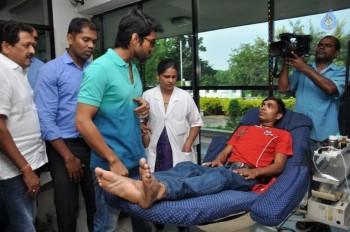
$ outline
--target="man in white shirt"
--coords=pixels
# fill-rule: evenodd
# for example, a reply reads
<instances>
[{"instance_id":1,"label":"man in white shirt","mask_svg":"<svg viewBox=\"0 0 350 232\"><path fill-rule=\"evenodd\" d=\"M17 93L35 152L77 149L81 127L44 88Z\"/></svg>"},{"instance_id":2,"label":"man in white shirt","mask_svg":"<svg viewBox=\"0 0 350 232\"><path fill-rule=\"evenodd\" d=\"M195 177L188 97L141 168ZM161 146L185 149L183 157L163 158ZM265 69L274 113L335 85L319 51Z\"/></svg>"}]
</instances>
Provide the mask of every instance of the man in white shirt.
<instances>
[{"instance_id":1,"label":"man in white shirt","mask_svg":"<svg viewBox=\"0 0 350 232\"><path fill-rule=\"evenodd\" d=\"M31 88L27 79L27 69L31 62L31 58L34 54L35 41L32 35L32 27L25 24L11 21L0 24L0 133L0 231L26 231L30 232L35 231L34 223L36 212L36 194L38 193L40 186L39 178L35 171L46 163L47 159L44 142L41 139L39 122L38 117L33 99Z\"/></svg>"}]
</instances>

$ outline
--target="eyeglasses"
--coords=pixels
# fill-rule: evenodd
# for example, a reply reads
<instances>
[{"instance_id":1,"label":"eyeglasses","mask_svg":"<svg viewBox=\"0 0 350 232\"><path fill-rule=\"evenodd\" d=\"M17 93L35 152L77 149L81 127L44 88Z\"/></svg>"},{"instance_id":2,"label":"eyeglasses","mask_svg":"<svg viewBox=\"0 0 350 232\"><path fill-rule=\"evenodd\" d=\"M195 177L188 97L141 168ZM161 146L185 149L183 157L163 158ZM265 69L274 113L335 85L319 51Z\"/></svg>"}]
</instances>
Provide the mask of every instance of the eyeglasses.
<instances>
[{"instance_id":1,"label":"eyeglasses","mask_svg":"<svg viewBox=\"0 0 350 232\"><path fill-rule=\"evenodd\" d=\"M156 44L156 40L154 39L150 39L146 37L143 37L143 39L149 42L151 47L154 47Z\"/></svg>"}]
</instances>

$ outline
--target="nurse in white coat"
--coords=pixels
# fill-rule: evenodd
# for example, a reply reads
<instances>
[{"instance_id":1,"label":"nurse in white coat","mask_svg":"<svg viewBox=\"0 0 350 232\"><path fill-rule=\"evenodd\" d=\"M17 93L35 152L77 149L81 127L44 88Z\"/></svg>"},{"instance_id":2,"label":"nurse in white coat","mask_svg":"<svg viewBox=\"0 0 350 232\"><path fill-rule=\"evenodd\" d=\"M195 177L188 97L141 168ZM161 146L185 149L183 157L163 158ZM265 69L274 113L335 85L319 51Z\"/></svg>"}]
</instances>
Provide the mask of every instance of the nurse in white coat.
<instances>
[{"instance_id":1,"label":"nurse in white coat","mask_svg":"<svg viewBox=\"0 0 350 232\"><path fill-rule=\"evenodd\" d=\"M146 151L148 162L152 171L159 171L166 170L174 166L178 163L184 161L188 161L197 162L196 146L199 142L198 135L203 122L198 109L192 97L188 92L176 87L177 71L177 65L175 61L171 59L163 59L158 65L157 74L158 86L144 92L142 97L150 103L150 109L148 122L142 123L142 130L143 140Z\"/></svg>"}]
</instances>

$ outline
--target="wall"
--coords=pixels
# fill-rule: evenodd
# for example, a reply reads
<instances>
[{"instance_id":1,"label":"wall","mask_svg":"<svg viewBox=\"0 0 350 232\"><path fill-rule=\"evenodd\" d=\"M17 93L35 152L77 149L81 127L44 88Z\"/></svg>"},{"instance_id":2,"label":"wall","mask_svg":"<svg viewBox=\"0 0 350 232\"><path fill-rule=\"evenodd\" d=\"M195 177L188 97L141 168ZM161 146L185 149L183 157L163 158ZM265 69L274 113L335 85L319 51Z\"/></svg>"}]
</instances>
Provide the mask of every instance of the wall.
<instances>
[{"instance_id":1,"label":"wall","mask_svg":"<svg viewBox=\"0 0 350 232\"><path fill-rule=\"evenodd\" d=\"M80 14L77 12L77 8L73 6L70 2L70 0L52 0L53 14L53 19L54 35L55 45L56 57L62 55L64 52L67 47L68 49L68 45L66 37L69 24L72 18L79 17L84 17L89 18L92 16Z\"/></svg>"}]
</instances>

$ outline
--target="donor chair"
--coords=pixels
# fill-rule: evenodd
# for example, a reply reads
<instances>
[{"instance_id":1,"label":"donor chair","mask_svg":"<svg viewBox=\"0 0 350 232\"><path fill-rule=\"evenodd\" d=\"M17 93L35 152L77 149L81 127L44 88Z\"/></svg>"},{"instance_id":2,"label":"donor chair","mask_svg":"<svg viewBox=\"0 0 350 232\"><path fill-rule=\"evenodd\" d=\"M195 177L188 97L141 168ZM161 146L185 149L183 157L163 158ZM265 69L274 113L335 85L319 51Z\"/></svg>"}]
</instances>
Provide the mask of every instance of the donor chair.
<instances>
[{"instance_id":1,"label":"donor chair","mask_svg":"<svg viewBox=\"0 0 350 232\"><path fill-rule=\"evenodd\" d=\"M301 165L303 157L307 152L311 122L310 118L302 114L287 110L286 114L281 120L277 122L276 127L287 130L291 133L293 140L293 150L294 154L288 159L283 172L278 176L276 181L264 192L261 194L251 191L247 192L228 190L215 194L173 201L167 200L163 200L155 203L152 207L145 209L111 194L107 193L107 200L109 204L134 217L138 217L151 222L162 224L172 224L180 226L202 225L210 223L221 222L223 218L232 218L231 215L239 215L251 218L255 222L268 226L276 226L282 222L298 205L305 195L308 188L309 182L308 168ZM227 138L221 137L214 137L208 149L204 162L213 160L225 145ZM242 118L241 125L259 125L259 108L253 108L246 113Z\"/></svg>"}]
</instances>

